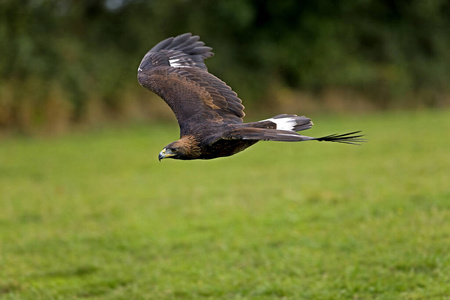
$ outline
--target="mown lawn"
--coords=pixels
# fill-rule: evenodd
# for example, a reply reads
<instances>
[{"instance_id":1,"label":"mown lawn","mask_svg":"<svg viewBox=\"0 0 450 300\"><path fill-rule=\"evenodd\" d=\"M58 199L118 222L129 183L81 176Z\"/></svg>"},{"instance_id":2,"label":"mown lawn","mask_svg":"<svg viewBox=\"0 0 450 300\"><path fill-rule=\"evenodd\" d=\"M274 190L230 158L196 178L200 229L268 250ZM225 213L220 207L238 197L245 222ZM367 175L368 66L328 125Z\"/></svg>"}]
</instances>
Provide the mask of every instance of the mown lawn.
<instances>
[{"instance_id":1,"label":"mown lawn","mask_svg":"<svg viewBox=\"0 0 450 300\"><path fill-rule=\"evenodd\" d=\"M381 113L355 116L311 116L317 126L307 134L318 135L363 129L370 141L361 147L329 143L261 143L233 157L208 161L158 161L157 156L161 148L178 137L176 125L141 125L128 128L111 128L88 133L76 133L58 138L9 138L0 141L0 299L373 299L450 299L450 111Z\"/></svg>"}]
</instances>

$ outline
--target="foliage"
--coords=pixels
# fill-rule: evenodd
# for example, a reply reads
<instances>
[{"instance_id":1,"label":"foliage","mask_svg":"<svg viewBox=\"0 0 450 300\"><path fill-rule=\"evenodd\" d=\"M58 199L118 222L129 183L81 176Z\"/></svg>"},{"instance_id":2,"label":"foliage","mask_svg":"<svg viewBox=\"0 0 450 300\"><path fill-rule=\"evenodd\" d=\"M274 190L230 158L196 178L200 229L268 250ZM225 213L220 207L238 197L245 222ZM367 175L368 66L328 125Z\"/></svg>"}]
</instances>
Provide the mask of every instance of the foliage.
<instances>
[{"instance_id":1,"label":"foliage","mask_svg":"<svg viewBox=\"0 0 450 300\"><path fill-rule=\"evenodd\" d=\"M136 68L144 53L156 43L164 38L186 32L198 33L207 44L213 46L217 57L207 62L211 71L226 81L250 104L254 101L271 98L279 87L318 92L335 87L357 91L381 107L406 105L417 102L433 106L439 105L449 93L450 71L450 4L444 0L422 1L353 0L337 1L316 0L306 1L283 0L279 1L241 0L220 1L200 0L143 1L133 0L75 1L29 0L25 1L3 0L0 4L0 41L2 45L0 60L0 127L21 126L28 129L49 119L56 112L46 109L58 102L57 111L64 111L71 121L84 121L92 102L100 103L101 111L114 117L123 113L124 98L142 102L145 98L136 83Z\"/></svg>"},{"instance_id":2,"label":"foliage","mask_svg":"<svg viewBox=\"0 0 450 300\"><path fill-rule=\"evenodd\" d=\"M347 299L442 299L450 294L449 188L449 140L442 137L450 128L450 111L426 111L418 113L387 113L348 117L311 116L317 124L309 133L317 135L363 128L370 141L361 147L313 142L293 143L262 142L233 157L209 161L157 161L158 151L178 135L176 127L156 124L152 127L116 128L49 139L12 138L4 140L0 149L0 266L0 298L5 299Z\"/></svg>"}]
</instances>

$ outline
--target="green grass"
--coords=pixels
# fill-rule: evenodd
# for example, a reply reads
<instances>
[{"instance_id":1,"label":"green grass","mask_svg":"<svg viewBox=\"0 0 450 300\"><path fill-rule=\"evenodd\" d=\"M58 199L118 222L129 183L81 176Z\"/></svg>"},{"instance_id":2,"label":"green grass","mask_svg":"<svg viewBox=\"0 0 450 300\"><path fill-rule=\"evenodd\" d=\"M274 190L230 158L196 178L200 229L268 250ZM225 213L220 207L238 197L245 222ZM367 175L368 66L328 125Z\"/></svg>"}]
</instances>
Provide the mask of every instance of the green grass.
<instances>
[{"instance_id":1,"label":"green grass","mask_svg":"<svg viewBox=\"0 0 450 300\"><path fill-rule=\"evenodd\" d=\"M262 142L233 157L208 161L158 161L157 156L161 148L178 137L176 126L155 125L114 128L50 139L10 138L0 142L0 299L378 299L450 299L450 111L382 113L356 116L312 116L316 125L308 134L318 135L363 129L370 141L361 147L311 142L297 143Z\"/></svg>"}]
</instances>

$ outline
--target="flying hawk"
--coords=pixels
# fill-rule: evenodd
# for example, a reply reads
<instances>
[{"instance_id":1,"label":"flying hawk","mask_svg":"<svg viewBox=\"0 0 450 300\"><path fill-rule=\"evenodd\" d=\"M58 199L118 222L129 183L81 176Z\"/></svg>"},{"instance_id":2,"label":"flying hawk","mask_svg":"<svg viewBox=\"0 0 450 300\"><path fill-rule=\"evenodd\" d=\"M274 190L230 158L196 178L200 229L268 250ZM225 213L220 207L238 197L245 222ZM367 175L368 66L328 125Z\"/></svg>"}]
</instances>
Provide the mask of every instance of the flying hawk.
<instances>
[{"instance_id":1,"label":"flying hawk","mask_svg":"<svg viewBox=\"0 0 450 300\"><path fill-rule=\"evenodd\" d=\"M281 141L289 142L310 140L357 144L363 141L358 131L339 135L335 134L317 138L301 135L296 132L311 128L313 124L308 117L289 114L282 114L262 121L247 123L243 123L244 112L242 102L234 91L224 82L208 72L204 59L213 56L212 49L199 40L199 36L193 36L190 32L163 40L151 49L143 58L138 69L138 81L144 87L160 96L172 109L177 119L180 129L180 139L167 145L159 154L159 159L168 158L187 160L198 159L211 159L233 155L249 147L262 140Z\"/></svg>"}]
</instances>

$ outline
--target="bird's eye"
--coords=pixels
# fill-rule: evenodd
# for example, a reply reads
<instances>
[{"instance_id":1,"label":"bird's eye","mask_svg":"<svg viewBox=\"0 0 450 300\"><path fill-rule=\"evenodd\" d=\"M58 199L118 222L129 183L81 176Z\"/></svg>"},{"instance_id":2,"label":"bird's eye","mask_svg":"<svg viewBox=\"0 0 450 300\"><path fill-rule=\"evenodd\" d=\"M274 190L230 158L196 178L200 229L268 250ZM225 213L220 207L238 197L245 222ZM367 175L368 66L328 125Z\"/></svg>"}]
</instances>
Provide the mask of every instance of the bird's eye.
<instances>
[{"instance_id":1,"label":"bird's eye","mask_svg":"<svg viewBox=\"0 0 450 300\"><path fill-rule=\"evenodd\" d=\"M177 153L177 149L175 148L170 148L169 150L173 153Z\"/></svg>"}]
</instances>

